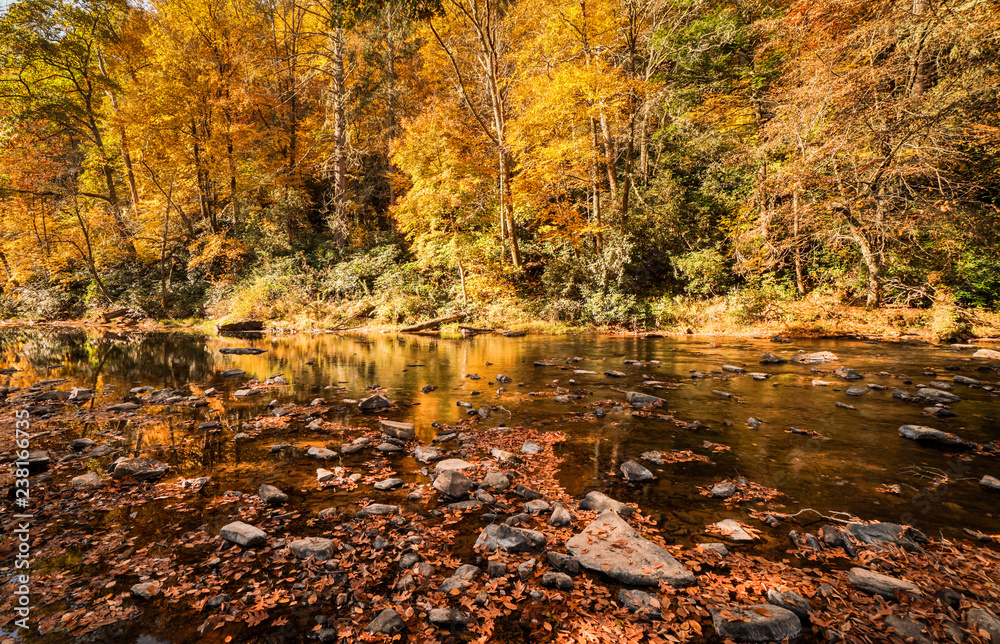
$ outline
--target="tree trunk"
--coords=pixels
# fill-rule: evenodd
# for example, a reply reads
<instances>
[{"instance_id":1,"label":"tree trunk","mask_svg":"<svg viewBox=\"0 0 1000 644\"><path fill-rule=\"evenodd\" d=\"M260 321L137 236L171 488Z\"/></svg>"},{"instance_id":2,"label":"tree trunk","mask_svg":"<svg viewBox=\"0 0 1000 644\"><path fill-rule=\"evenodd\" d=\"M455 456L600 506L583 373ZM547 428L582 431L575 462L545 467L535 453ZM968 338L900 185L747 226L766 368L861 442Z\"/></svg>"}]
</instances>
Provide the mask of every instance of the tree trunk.
<instances>
[{"instance_id":1,"label":"tree trunk","mask_svg":"<svg viewBox=\"0 0 1000 644\"><path fill-rule=\"evenodd\" d=\"M509 152L501 147L500 154L501 196L501 215L509 235L509 241L512 265L515 269L520 269L522 264L516 232L516 225L512 206L513 202L511 186L511 164Z\"/></svg>"},{"instance_id":2,"label":"tree trunk","mask_svg":"<svg viewBox=\"0 0 1000 644\"><path fill-rule=\"evenodd\" d=\"M347 174L346 169L345 77L344 66L344 28L338 25L334 30L333 53L333 100L334 122L334 180L335 200L334 207L335 227L334 234L337 245L342 247L347 244L346 199Z\"/></svg>"},{"instance_id":3,"label":"tree trunk","mask_svg":"<svg viewBox=\"0 0 1000 644\"><path fill-rule=\"evenodd\" d=\"M927 63L925 59L924 44L926 33L926 26L922 23L918 26L915 38L915 49L912 62L912 79L910 93L912 97L921 97L926 89L927 79ZM913 0L913 13L919 21L928 8L928 0Z\"/></svg>"},{"instance_id":4,"label":"tree trunk","mask_svg":"<svg viewBox=\"0 0 1000 644\"><path fill-rule=\"evenodd\" d=\"M799 233L799 190L796 188L793 192L792 204L793 214L793 255L797 289L801 296L806 294L803 273L803 268L801 256L801 247Z\"/></svg>"}]
</instances>

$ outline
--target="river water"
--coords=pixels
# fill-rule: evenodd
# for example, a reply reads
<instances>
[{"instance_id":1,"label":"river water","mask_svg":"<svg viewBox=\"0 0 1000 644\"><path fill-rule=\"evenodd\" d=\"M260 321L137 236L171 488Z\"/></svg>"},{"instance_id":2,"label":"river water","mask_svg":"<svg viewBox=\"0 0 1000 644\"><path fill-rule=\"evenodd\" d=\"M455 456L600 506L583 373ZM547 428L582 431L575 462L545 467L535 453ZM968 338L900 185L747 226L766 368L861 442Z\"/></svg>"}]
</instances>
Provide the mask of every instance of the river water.
<instances>
[{"instance_id":1,"label":"river water","mask_svg":"<svg viewBox=\"0 0 1000 644\"><path fill-rule=\"evenodd\" d=\"M1000 387L996 365L949 346L813 339L780 344L768 340L691 337L648 338L593 335L453 338L397 334L283 336L230 338L181 332L120 334L62 329L5 329L0 332L0 367L20 370L0 378L0 387L25 387L40 380L64 377L69 385L94 388L101 402L122 399L133 387L219 389L226 395L210 397L207 408L164 407L141 422L119 421L113 426L77 422L72 410L57 418L72 430L61 437L123 438L129 454L154 457L172 464L170 476L211 476L220 489L253 493L265 481L290 491L295 509L309 511L355 500L342 492L299 493L315 483L316 462L302 455L307 446L327 444L321 435L287 436L300 449L274 456L268 448L281 438L265 432L261 438L235 443L233 434L251 429L246 420L267 411L268 402L307 404L317 396L333 403L362 399L377 384L397 406L384 417L416 423L418 438L429 444L436 432L433 423L452 424L469 416L458 400L493 409L479 426L522 425L562 431L560 482L575 497L598 489L619 500L636 503L677 543L690 544L707 524L729 516L765 529L739 508L727 509L697 489L737 475L783 493L771 506L789 514L810 507L823 513L844 512L866 519L910 524L933 536L957 537L967 528L993 534L1000 532L1000 495L977 484L984 474L1000 475L1000 459L945 450L900 438L898 428L905 424L928 425L982 444L1000 440L1000 397L984 389L955 385L954 419L931 418L922 413L923 405L893 399L893 387L915 393L918 385L964 375ZM108 515L105 526L152 532L164 521L149 504L142 513ZM760 365L760 354L768 351L789 359L800 351L833 351L840 360L819 365ZM228 394L250 379L264 379L279 374L290 383L271 394L241 401ZM640 458L649 450L690 450L711 460L657 466ZM623 481L618 467L627 459L638 459L658 476L653 483L632 486ZM376 427L377 419L348 404L337 405L327 419L358 427ZM667 404L651 414L634 414L622 392L634 390L661 396ZM724 364L772 374L766 381L720 370ZM849 383L831 373L837 365L856 369L865 379ZM222 355L223 347L256 347L267 351L259 355ZM586 393L568 403L554 400L555 386ZM845 388L856 384L885 386L859 397L846 396ZM200 422L221 420L225 431L211 434L196 429ZM407 483L416 478L416 462L398 467ZM791 426L818 433L828 440L785 431ZM774 548L788 529L778 530L764 542ZM221 378L227 368L247 371L243 378ZM885 494L878 487L896 484L902 494ZM755 430L746 425L750 416L765 421ZM498 385L496 375L507 374L514 382ZM706 442L730 447L729 451L713 451ZM625 377L608 377L606 370L622 371ZM607 411L602 418L594 414L595 405Z\"/></svg>"}]
</instances>

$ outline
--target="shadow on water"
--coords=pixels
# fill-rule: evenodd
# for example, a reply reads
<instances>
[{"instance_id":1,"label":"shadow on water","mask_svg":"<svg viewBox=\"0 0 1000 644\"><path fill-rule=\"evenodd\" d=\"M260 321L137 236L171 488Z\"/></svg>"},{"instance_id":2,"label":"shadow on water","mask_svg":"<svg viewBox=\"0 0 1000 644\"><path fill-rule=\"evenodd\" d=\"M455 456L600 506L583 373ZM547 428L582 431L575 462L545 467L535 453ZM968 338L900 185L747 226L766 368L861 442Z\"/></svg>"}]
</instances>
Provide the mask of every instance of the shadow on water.
<instances>
[{"instance_id":1,"label":"shadow on water","mask_svg":"<svg viewBox=\"0 0 1000 644\"><path fill-rule=\"evenodd\" d=\"M750 339L648 338L591 336L451 339L396 335L308 335L227 338L184 333L109 334L98 331L7 329L0 332L0 366L22 370L0 378L0 387L25 387L42 379L65 378L56 388L91 387L101 402L120 401L135 387L183 389L199 394L212 387L222 392L203 407L164 406L147 409L153 413L103 424L79 420L72 408L56 419L69 430L52 449L64 452L67 437L84 435L100 442L114 441L126 454L152 456L170 463L176 476L211 476L213 495L229 490L252 494L265 481L289 491L293 508L310 516L323 507L349 505L365 495L315 491L315 462L303 457L309 445L339 445L341 437L304 432L301 421L284 430L255 432L254 418L267 411L272 395L278 407L324 397L333 407L325 419L341 423L348 438L352 428L375 428L376 418L359 414L354 403L377 384L398 404L387 416L416 423L419 438L428 444L436 432L431 423L455 423L469 412L456 401L494 409L482 425L532 425L565 432L559 480L574 497L596 489L641 506L675 542L689 544L711 521L744 515L700 494L697 487L740 476L784 493L778 502L788 513L810 507L825 513L841 511L868 519L912 524L928 533L957 536L964 527L991 533L1000 532L995 499L976 482L985 474L997 474L997 460L941 450L902 439L897 430L903 424L929 425L980 443L1000 440L1000 398L985 390L955 385L954 419L928 418L920 405L893 399L894 386L913 392L916 385L964 374L994 384L1000 377L984 362L951 347L843 341L803 341L785 345ZM125 526L139 538L137 545L154 542L169 525L182 532L222 521L223 511L207 508L208 497L198 497L183 517L164 509L176 500L110 510L93 529ZM658 477L651 485L631 486L621 480L619 464L651 450L691 450L712 460L649 467ZM172 632L191 633L193 625L172 623L169 611L118 627L92 641L159 643ZM761 365L757 359L766 351L790 358L800 351L835 351L837 363ZM247 402L230 394L249 379L263 380L279 374L291 384ZM623 401L626 389L662 395L667 405L650 415L635 415ZM856 398L844 394L849 383L831 373L836 366L852 367L866 376L860 383L882 386ZM556 386L589 391L582 399L560 404L551 396ZM725 364L772 374L762 381L718 370ZM408 458L393 463L406 482L416 481L418 464ZM222 347L254 347L267 351L259 355L222 355ZM65 559L44 564L69 569L81 566L78 553L68 552ZM828 441L785 432L793 426L824 435ZM672 389L649 389L643 379L676 384ZM878 492L879 485L900 485L898 497ZM271 454L270 444L288 442L297 448ZM732 448L717 453L705 447L706 440ZM247 373L234 379L220 376L228 368ZM764 421L756 431L746 425L751 415ZM601 401L608 414L598 419L592 408ZM197 429L206 420L219 420L220 428ZM499 392L498 373L514 379ZM660 417L662 413L698 427L690 428ZM603 375L608 368L626 373L621 379ZM934 481L934 473L948 473L948 482ZM734 400L713 394L713 389L733 394ZM251 434L245 441L232 440L240 432ZM438 389L421 393L429 383Z\"/></svg>"}]
</instances>

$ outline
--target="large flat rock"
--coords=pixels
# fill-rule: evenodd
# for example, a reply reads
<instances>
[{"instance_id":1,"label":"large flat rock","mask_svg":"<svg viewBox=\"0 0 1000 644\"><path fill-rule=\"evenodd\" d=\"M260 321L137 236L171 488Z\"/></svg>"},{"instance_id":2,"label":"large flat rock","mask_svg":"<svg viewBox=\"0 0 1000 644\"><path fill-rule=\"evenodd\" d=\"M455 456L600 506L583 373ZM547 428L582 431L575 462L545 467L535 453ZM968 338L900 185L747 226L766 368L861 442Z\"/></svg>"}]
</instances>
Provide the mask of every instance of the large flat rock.
<instances>
[{"instance_id":1,"label":"large flat rock","mask_svg":"<svg viewBox=\"0 0 1000 644\"><path fill-rule=\"evenodd\" d=\"M733 607L726 609L712 611L713 624L720 637L743 642L781 642L798 637L802 631L800 619L791 611L774 605L766 604L748 607Z\"/></svg>"},{"instance_id":2,"label":"large flat rock","mask_svg":"<svg viewBox=\"0 0 1000 644\"><path fill-rule=\"evenodd\" d=\"M263 545L266 541L267 536L265 532L251 525L238 521L225 525L220 531L220 536L224 539L243 547L252 547Z\"/></svg>"},{"instance_id":3,"label":"large flat rock","mask_svg":"<svg viewBox=\"0 0 1000 644\"><path fill-rule=\"evenodd\" d=\"M567 547L585 568L602 573L625 584L651 586L665 581L676 587L685 587L695 583L694 575L680 564L669 552L644 538L613 510L606 510L586 528L567 542Z\"/></svg>"},{"instance_id":4,"label":"large flat rock","mask_svg":"<svg viewBox=\"0 0 1000 644\"><path fill-rule=\"evenodd\" d=\"M912 425L903 425L898 430L900 435L906 439L923 442L935 443L942 446L963 449L971 449L976 445L966 441L956 435L933 428L924 426Z\"/></svg>"}]
</instances>

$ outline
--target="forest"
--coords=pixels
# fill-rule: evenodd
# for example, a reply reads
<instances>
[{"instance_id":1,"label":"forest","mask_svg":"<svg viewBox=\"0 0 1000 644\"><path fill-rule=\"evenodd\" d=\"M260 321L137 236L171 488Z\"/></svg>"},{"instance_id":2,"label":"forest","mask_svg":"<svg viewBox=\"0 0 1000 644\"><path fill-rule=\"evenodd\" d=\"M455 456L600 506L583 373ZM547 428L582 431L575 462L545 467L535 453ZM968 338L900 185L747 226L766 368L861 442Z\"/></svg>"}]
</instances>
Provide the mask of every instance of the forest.
<instances>
[{"instance_id":1,"label":"forest","mask_svg":"<svg viewBox=\"0 0 1000 644\"><path fill-rule=\"evenodd\" d=\"M391 325L464 310L483 324L543 323L636 329L689 326L696 307L715 306L741 324L783 315L797 304L925 311L941 337L959 337L977 316L996 309L1000 294L1000 4L980 0L148 0L15 0L0 15L0 318L81 319L120 306L143 318L282 318L329 328L352 320Z\"/></svg>"}]
</instances>

